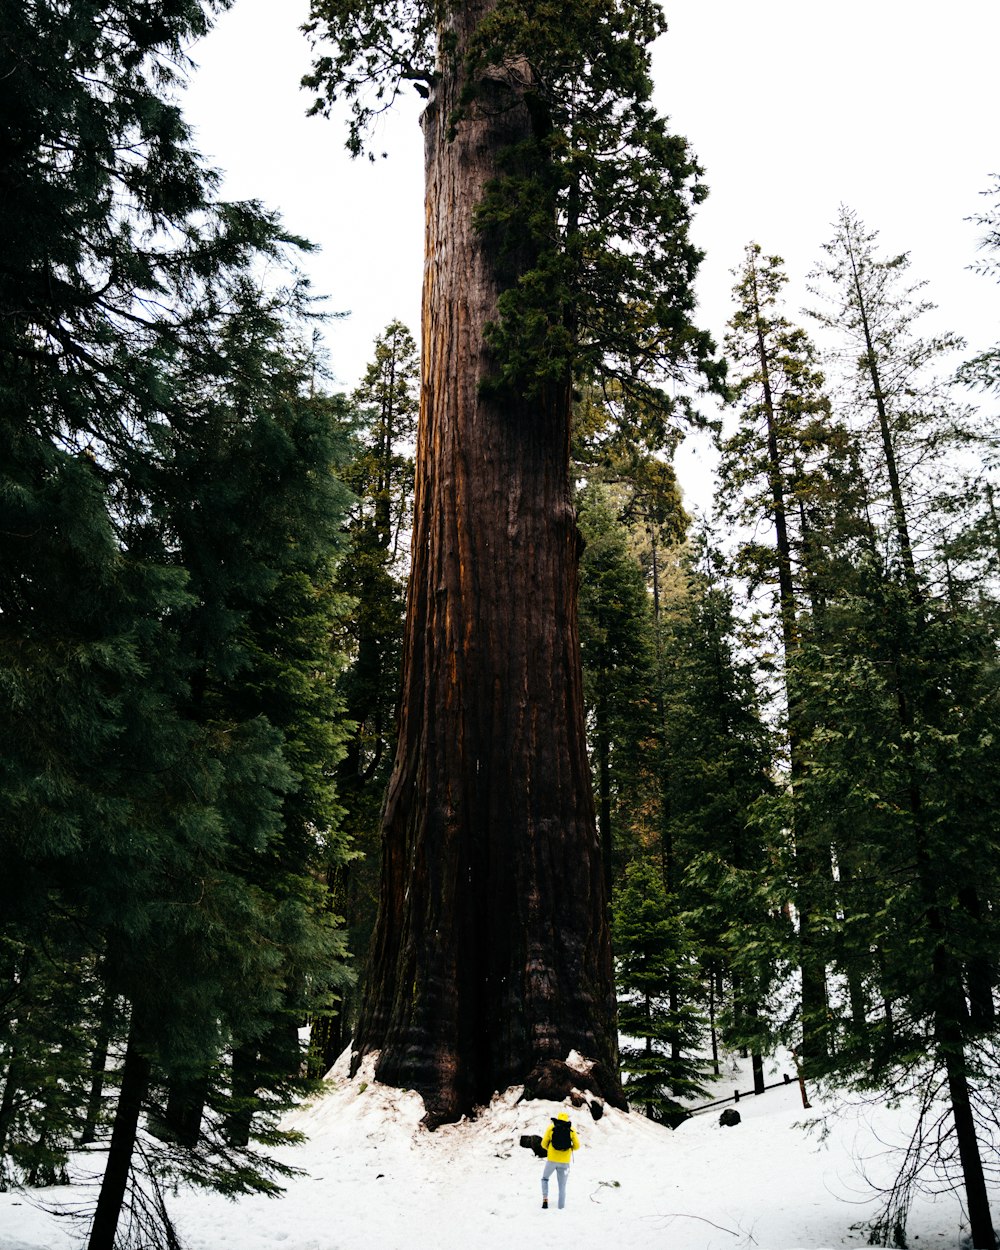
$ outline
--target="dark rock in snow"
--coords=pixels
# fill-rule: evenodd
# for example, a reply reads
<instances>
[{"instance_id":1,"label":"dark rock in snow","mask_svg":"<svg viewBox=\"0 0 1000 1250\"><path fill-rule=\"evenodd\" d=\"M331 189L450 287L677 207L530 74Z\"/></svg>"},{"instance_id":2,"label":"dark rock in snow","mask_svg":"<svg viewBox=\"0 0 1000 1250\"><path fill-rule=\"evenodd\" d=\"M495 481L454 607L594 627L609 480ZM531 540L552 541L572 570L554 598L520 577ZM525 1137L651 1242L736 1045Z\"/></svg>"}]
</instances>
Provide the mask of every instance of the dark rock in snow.
<instances>
[{"instance_id":1,"label":"dark rock in snow","mask_svg":"<svg viewBox=\"0 0 1000 1250\"><path fill-rule=\"evenodd\" d=\"M524 1148L531 1149L539 1158L547 1158L547 1151L541 1147L541 1135L522 1135L519 1140L519 1145Z\"/></svg>"},{"instance_id":2,"label":"dark rock in snow","mask_svg":"<svg viewBox=\"0 0 1000 1250\"><path fill-rule=\"evenodd\" d=\"M741 1122L741 1116L739 1112L733 1108L727 1108L720 1114L719 1121L720 1126L735 1126Z\"/></svg>"},{"instance_id":3,"label":"dark rock in snow","mask_svg":"<svg viewBox=\"0 0 1000 1250\"><path fill-rule=\"evenodd\" d=\"M604 1104L595 1098L589 1103L589 1107L592 1118L596 1121L600 1120L604 1113Z\"/></svg>"}]
</instances>

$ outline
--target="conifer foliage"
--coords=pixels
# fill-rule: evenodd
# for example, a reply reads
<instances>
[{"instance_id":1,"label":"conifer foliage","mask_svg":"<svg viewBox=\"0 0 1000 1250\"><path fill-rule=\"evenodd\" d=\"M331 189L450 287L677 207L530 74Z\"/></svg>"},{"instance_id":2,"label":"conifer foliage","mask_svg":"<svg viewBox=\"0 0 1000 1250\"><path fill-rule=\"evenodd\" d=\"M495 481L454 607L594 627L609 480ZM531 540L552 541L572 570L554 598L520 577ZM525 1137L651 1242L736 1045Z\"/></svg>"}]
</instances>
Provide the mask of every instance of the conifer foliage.
<instances>
[{"instance_id":1,"label":"conifer foliage","mask_svg":"<svg viewBox=\"0 0 1000 1250\"><path fill-rule=\"evenodd\" d=\"M338 684L346 715L354 726L337 773L338 793L344 809L343 828L352 840L355 856L335 873L333 889L336 909L348 925L351 947L357 958L358 985L344 997L337 1012L313 1023L312 1037L313 1064L324 1073L351 1039L377 903L380 850L379 821L395 745L395 720L399 691L409 530L412 523L413 470L412 450L418 405L419 365L413 336L403 324L394 320L375 341L373 357L353 397L355 410L349 454L342 478L356 496L348 513L345 554L338 567L337 587L355 602L345 622L347 662Z\"/></svg>"},{"instance_id":2,"label":"conifer foliage","mask_svg":"<svg viewBox=\"0 0 1000 1250\"><path fill-rule=\"evenodd\" d=\"M624 1089L631 1105L660 1122L674 1125L720 1073L719 1042L753 1049L756 1083L761 1056L777 1034L771 1008L789 957L787 926L779 916L782 903L781 881L780 857L751 823L752 806L770 793L771 746L748 665L736 655L736 623L730 596L712 580L713 557L691 550L664 542L664 532L682 532L686 521L675 495L673 509L652 512L643 487L660 477L657 458L644 471L631 462L626 484L601 481L622 466L590 467L591 480L581 492L581 529L588 543L581 564L581 631L589 734L606 867L613 900L613 923Z\"/></svg>"},{"instance_id":3,"label":"conifer foliage","mask_svg":"<svg viewBox=\"0 0 1000 1250\"><path fill-rule=\"evenodd\" d=\"M683 917L674 908L653 863L639 859L628 866L615 901L615 943L618 954L619 1026L625 1040L620 1057L629 1100L651 1119L669 1123L673 1114L684 1109L679 1099L704 1096L703 1060L703 1019L698 1009L696 966Z\"/></svg>"},{"instance_id":4,"label":"conifer foliage","mask_svg":"<svg viewBox=\"0 0 1000 1250\"><path fill-rule=\"evenodd\" d=\"M943 364L962 345L954 335L921 332L928 305L905 256L885 256L857 216L844 208L813 278L821 328L817 343L783 313L784 266L753 243L739 272L729 336L733 414L720 438L723 517L733 530L726 557L704 552L682 595L660 593L655 572L648 590L656 606L656 728L634 747L641 767L659 757L662 780L624 791L615 861L615 935L627 1096L662 1119L672 1079L691 1072L698 1040L677 1045L678 1029L707 1009L710 1037L751 1051L756 1091L764 1087L761 1057L780 1043L795 1050L804 1084L824 1081L868 1099L906 1098L918 1120L871 1230L873 1243L904 1245L908 1206L919 1189L962 1191L974 1247L995 1244L986 1185L995 1175L998 861L994 833L997 729L995 435L950 382ZM957 376L966 383L989 387L989 355L977 357ZM658 811L658 837L651 836L650 813Z\"/></svg>"},{"instance_id":5,"label":"conifer foliage","mask_svg":"<svg viewBox=\"0 0 1000 1250\"><path fill-rule=\"evenodd\" d=\"M740 367L735 392L740 411L738 430L724 443L723 476L731 514L756 536L739 551L736 567L752 594L763 583L772 589L782 657L779 712L784 731L784 763L775 795L757 806L757 821L787 866L802 972L798 1043L806 1075L881 1096L912 1095L933 1135L919 1127L872 1234L881 1244L905 1244L906 1207L919 1185L961 1187L966 1197L973 1245L989 1247L995 1242L985 1184L993 1138L991 1077L995 1027L997 862L994 842L984 827L993 821L996 623L989 516L992 438L939 367L962 344L953 335L921 335L921 320L931 308L909 276L906 255L886 256L855 214L844 208L813 277L824 338L824 383L814 345L779 314L780 268L751 246L737 292L740 303L730 340Z\"/></svg>"},{"instance_id":6,"label":"conifer foliage","mask_svg":"<svg viewBox=\"0 0 1000 1250\"><path fill-rule=\"evenodd\" d=\"M345 980L343 941L315 878L345 856L331 771L343 749L332 635L342 605L333 583L345 494L334 478L346 417L343 405L315 394L315 361L302 340L309 295L289 263L297 242L260 205L216 202L214 180L193 151L177 100L186 43L207 29L208 9L197 3L40 2L1 6L0 89L5 118L0 221L7 244L0 283L0 833L4 871L0 888L0 1163L4 1183L43 1183L62 1176L68 1149L77 1142L110 1150L89 1241L92 1250L172 1238L157 1185L168 1174L236 1191L274 1188L274 1169L249 1142L275 1139L275 1118L301 1066L295 1029ZM140 1148L152 1188L130 1182ZM286 277L265 287L258 260Z\"/></svg>"},{"instance_id":7,"label":"conifer foliage","mask_svg":"<svg viewBox=\"0 0 1000 1250\"><path fill-rule=\"evenodd\" d=\"M654 660L652 613L642 571L629 549L629 534L619 518L612 491L602 483L592 483L579 496L580 526L586 545L581 563L580 624L585 696L598 811L598 825L609 900L621 861L628 859L627 847L644 815L641 795L646 788L645 754L655 739Z\"/></svg>"}]
</instances>

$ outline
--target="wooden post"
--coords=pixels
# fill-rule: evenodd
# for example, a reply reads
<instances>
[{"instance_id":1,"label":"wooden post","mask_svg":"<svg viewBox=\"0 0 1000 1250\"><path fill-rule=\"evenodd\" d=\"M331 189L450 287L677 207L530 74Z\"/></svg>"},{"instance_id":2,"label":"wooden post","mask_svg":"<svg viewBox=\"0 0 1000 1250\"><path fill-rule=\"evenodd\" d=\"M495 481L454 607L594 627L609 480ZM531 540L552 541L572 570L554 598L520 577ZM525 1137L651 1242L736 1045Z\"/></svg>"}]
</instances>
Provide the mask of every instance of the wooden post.
<instances>
[{"instance_id":1,"label":"wooden post","mask_svg":"<svg viewBox=\"0 0 1000 1250\"><path fill-rule=\"evenodd\" d=\"M797 1077L801 1095L802 1103L804 1109L811 1109L811 1104L808 1097L805 1081L802 1072L802 1068L797 1051L793 1049L792 1054L795 1062Z\"/></svg>"}]
</instances>

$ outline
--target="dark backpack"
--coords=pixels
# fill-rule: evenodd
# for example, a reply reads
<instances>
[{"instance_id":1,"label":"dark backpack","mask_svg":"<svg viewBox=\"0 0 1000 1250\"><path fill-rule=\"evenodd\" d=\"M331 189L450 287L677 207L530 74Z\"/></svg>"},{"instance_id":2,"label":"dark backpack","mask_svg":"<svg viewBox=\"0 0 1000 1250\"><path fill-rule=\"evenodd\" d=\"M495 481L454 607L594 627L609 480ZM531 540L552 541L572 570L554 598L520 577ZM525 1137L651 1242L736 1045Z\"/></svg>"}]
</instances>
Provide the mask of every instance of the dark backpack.
<instances>
[{"instance_id":1,"label":"dark backpack","mask_svg":"<svg viewBox=\"0 0 1000 1250\"><path fill-rule=\"evenodd\" d=\"M552 1148L558 1151L565 1151L571 1149L571 1125L569 1121L565 1120L553 1119L551 1142Z\"/></svg>"}]
</instances>

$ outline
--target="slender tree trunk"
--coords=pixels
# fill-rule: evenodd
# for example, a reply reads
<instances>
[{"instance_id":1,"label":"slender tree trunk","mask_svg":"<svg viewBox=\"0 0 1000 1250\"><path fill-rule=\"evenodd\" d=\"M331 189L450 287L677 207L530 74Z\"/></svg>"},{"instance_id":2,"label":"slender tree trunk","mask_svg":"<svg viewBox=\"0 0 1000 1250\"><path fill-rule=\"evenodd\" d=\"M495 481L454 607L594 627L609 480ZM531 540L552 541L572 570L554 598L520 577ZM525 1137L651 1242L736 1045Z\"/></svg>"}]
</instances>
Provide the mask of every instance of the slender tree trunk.
<instances>
[{"instance_id":1,"label":"slender tree trunk","mask_svg":"<svg viewBox=\"0 0 1000 1250\"><path fill-rule=\"evenodd\" d=\"M246 1044L235 1049L232 1056L231 1069L231 1090L236 1107L226 1120L226 1137L233 1146L244 1148L249 1144L253 1112L251 1103L256 1087L258 1052L255 1045Z\"/></svg>"},{"instance_id":2,"label":"slender tree trunk","mask_svg":"<svg viewBox=\"0 0 1000 1250\"><path fill-rule=\"evenodd\" d=\"M497 317L497 298L529 259L474 228L472 214L505 146L531 138L531 119L520 88L499 69L487 71L454 134L450 133L463 85L460 74L444 68L424 117L426 149L426 256L422 327L422 398L417 450L415 507L398 747L383 819L384 848L379 912L355 1052L379 1051L377 1078L422 1093L429 1127L458 1118L498 1090L523 1082L529 1095L561 1097L580 1082L624 1106L617 1074L614 991L603 872L586 751L576 604L578 541L569 477L570 380L531 401L483 387L494 371L484 327ZM453 7L441 47L455 37L459 58L490 0ZM569 1072L565 1060L572 1049L596 1063L589 1075Z\"/></svg>"},{"instance_id":3,"label":"slender tree trunk","mask_svg":"<svg viewBox=\"0 0 1000 1250\"><path fill-rule=\"evenodd\" d=\"M101 1007L91 1058L91 1079L84 1125L79 1140L81 1146L90 1144L95 1140L101 1109L108 1052L115 1015L115 1000L112 994L105 992Z\"/></svg>"},{"instance_id":4,"label":"slender tree trunk","mask_svg":"<svg viewBox=\"0 0 1000 1250\"><path fill-rule=\"evenodd\" d=\"M754 1042L751 1046L751 1063L755 1096L765 1092L765 1083L763 1065L763 1058L760 1052L759 1043ZM747 1016L753 1023L756 1030L759 1017L757 1003L752 1001L747 1007Z\"/></svg>"},{"instance_id":5,"label":"slender tree trunk","mask_svg":"<svg viewBox=\"0 0 1000 1250\"><path fill-rule=\"evenodd\" d=\"M137 1047L137 1030L133 1022L125 1055L121 1085L107 1163L88 1244L88 1250L113 1250L118 1222L126 1193L142 1104L149 1086L150 1061Z\"/></svg>"},{"instance_id":6,"label":"slender tree trunk","mask_svg":"<svg viewBox=\"0 0 1000 1250\"><path fill-rule=\"evenodd\" d=\"M680 996L676 974L671 973L667 982L669 1014L675 1023L678 1017ZM678 1029L676 1023L671 1033L670 1044L670 1057L671 1071L676 1075L681 1068L682 1060L681 1040L678 1034ZM678 1096L684 1092L683 1086L675 1082L671 1087L673 1093Z\"/></svg>"},{"instance_id":7,"label":"slender tree trunk","mask_svg":"<svg viewBox=\"0 0 1000 1250\"><path fill-rule=\"evenodd\" d=\"M949 944L944 910L938 897L937 877L925 830L923 800L913 746L914 718L911 703L903 684L900 659L897 654L895 669L896 692L901 734L901 749L909 775L909 802L913 818L917 872L926 922L934 943L931 968L933 1028L937 1052L945 1067L970 1220L973 1250L995 1250L996 1242L991 1218L982 1162L975 1127L966 1068L964 1028L969 1022L961 983L960 966Z\"/></svg>"},{"instance_id":8,"label":"slender tree trunk","mask_svg":"<svg viewBox=\"0 0 1000 1250\"><path fill-rule=\"evenodd\" d=\"M738 1022L746 1021L749 1025L748 1034L753 1039L758 1027L759 1015L757 1002L742 990L740 979L733 977L733 1003ZM756 1040L752 1040L750 1045L741 1047L741 1057L750 1057L754 1084L754 1095L764 1093L763 1059Z\"/></svg>"},{"instance_id":9,"label":"slender tree trunk","mask_svg":"<svg viewBox=\"0 0 1000 1250\"><path fill-rule=\"evenodd\" d=\"M801 745L800 716L792 672L794 658L800 644L783 474L778 435L778 422L770 376L770 360L754 267L752 293L767 439L768 475L777 557L780 620L785 663L785 685L787 702L790 781L793 793L801 773ZM815 892L824 872L829 878L829 855L815 845L799 807L793 809L797 885L795 903L798 916L802 1019L801 1055L805 1065L826 1055L826 966L821 950L822 932L815 920Z\"/></svg>"},{"instance_id":10,"label":"slender tree trunk","mask_svg":"<svg viewBox=\"0 0 1000 1250\"><path fill-rule=\"evenodd\" d=\"M944 931L940 913L935 903L928 918L933 932L940 937L934 953L933 977L939 994L934 1023L934 1034L939 1057L944 1062L968 1210L973 1250L995 1250L996 1245L981 1155L977 1138L966 1067L966 1055L962 1032L965 1003L961 992L958 963L944 946Z\"/></svg>"},{"instance_id":11,"label":"slender tree trunk","mask_svg":"<svg viewBox=\"0 0 1000 1250\"><path fill-rule=\"evenodd\" d=\"M795 1063L797 1077L797 1081L800 1091L801 1102L804 1109L811 1109L811 1103L808 1096L807 1087L800 1060L797 1052L793 1049L792 1053Z\"/></svg>"},{"instance_id":12,"label":"slender tree trunk","mask_svg":"<svg viewBox=\"0 0 1000 1250\"><path fill-rule=\"evenodd\" d=\"M6 1151L7 1141L17 1104L17 1096L20 1091L21 1071L19 1036L15 1033L10 1058L4 1080L4 1090L2 1100L0 1100L0 1159Z\"/></svg>"},{"instance_id":13,"label":"slender tree trunk","mask_svg":"<svg viewBox=\"0 0 1000 1250\"><path fill-rule=\"evenodd\" d=\"M608 727L607 694L602 690L598 697L595 715L595 734L598 770L598 825L604 872L606 897L610 902L613 886L613 853L611 807L611 741Z\"/></svg>"},{"instance_id":14,"label":"slender tree trunk","mask_svg":"<svg viewBox=\"0 0 1000 1250\"><path fill-rule=\"evenodd\" d=\"M32 996L30 990L18 1005L18 1023L13 1025L12 1037L7 1068L4 1078L3 1098L0 1102L0 1160L4 1156L10 1131L13 1124L22 1082L24 1067L22 1058L24 1049L23 1032L30 1014ZM34 959L31 951L25 951L20 962L19 978L22 995L31 982L30 975ZM15 976L15 967L10 968L11 976Z\"/></svg>"},{"instance_id":15,"label":"slender tree trunk","mask_svg":"<svg viewBox=\"0 0 1000 1250\"><path fill-rule=\"evenodd\" d=\"M164 1139L192 1149L198 1142L208 1089L208 1077L190 1079L175 1079L170 1082L167 1103L162 1122Z\"/></svg>"},{"instance_id":16,"label":"slender tree trunk","mask_svg":"<svg viewBox=\"0 0 1000 1250\"><path fill-rule=\"evenodd\" d=\"M879 365L869 321L868 305L862 286L853 249L849 247L852 278L866 346L865 364L872 386L884 459L890 486L890 494L894 520L907 586L915 597L919 593L913 553L887 407L881 381Z\"/></svg>"},{"instance_id":17,"label":"slender tree trunk","mask_svg":"<svg viewBox=\"0 0 1000 1250\"><path fill-rule=\"evenodd\" d=\"M895 1044L895 1021L892 1000L883 995L883 1014L886 1038L886 1044L888 1048L892 1048Z\"/></svg>"},{"instance_id":18,"label":"slender tree trunk","mask_svg":"<svg viewBox=\"0 0 1000 1250\"><path fill-rule=\"evenodd\" d=\"M716 1007L715 976L714 971L709 974L709 1012L710 1034L713 1073L717 1078L720 1073L718 1043L718 1037L716 1025Z\"/></svg>"},{"instance_id":19,"label":"slender tree trunk","mask_svg":"<svg viewBox=\"0 0 1000 1250\"><path fill-rule=\"evenodd\" d=\"M973 1025L984 1030L991 1030L997 1020L993 994L997 979L996 961L984 953L978 953L967 960L966 969L970 1015ZM974 922L981 925L983 918L983 908L975 886L969 885L958 891L958 901L965 911Z\"/></svg>"},{"instance_id":20,"label":"slender tree trunk","mask_svg":"<svg viewBox=\"0 0 1000 1250\"><path fill-rule=\"evenodd\" d=\"M853 1032L852 1046L865 1055L870 1055L871 1050L868 1026L868 996L865 985L864 974L871 964L869 955L845 948L845 943L842 938L838 948L839 959L847 982ZM859 876L849 848L840 844L835 851L843 906L845 914L852 905L852 888Z\"/></svg>"},{"instance_id":21,"label":"slender tree trunk","mask_svg":"<svg viewBox=\"0 0 1000 1250\"><path fill-rule=\"evenodd\" d=\"M994 491L990 483L986 483L986 492L990 517L994 549L998 562L1000 562L1000 521L997 514L994 497Z\"/></svg>"},{"instance_id":22,"label":"slender tree trunk","mask_svg":"<svg viewBox=\"0 0 1000 1250\"><path fill-rule=\"evenodd\" d=\"M955 1052L949 1050L946 1055L946 1072L965 1187L973 1250L995 1250L996 1242L971 1104L969 1087L965 1071L964 1054L959 1046Z\"/></svg>"},{"instance_id":23,"label":"slender tree trunk","mask_svg":"<svg viewBox=\"0 0 1000 1250\"><path fill-rule=\"evenodd\" d=\"M856 967L849 967L846 974L852 1021L855 1035L855 1044L866 1054L870 1051L867 1039L867 1011L866 998L862 976Z\"/></svg>"}]
</instances>

